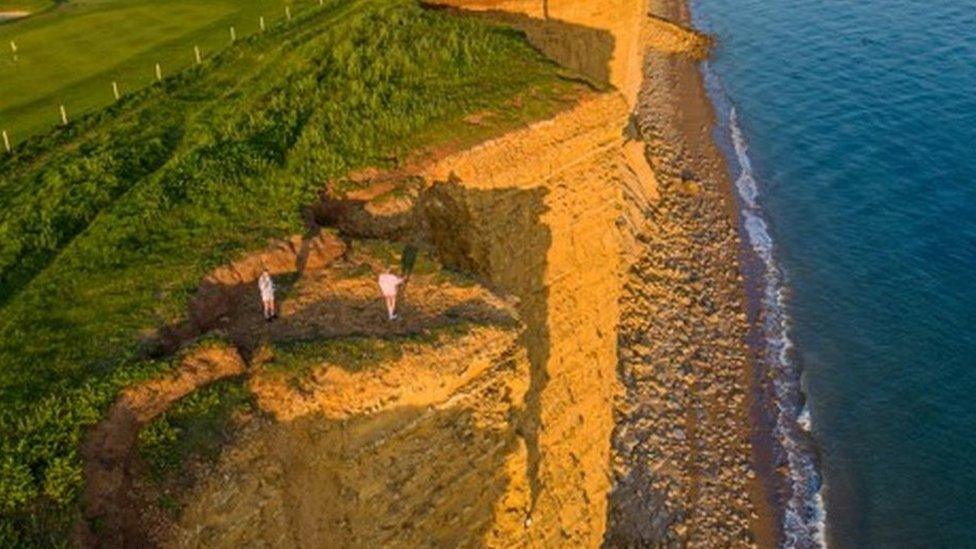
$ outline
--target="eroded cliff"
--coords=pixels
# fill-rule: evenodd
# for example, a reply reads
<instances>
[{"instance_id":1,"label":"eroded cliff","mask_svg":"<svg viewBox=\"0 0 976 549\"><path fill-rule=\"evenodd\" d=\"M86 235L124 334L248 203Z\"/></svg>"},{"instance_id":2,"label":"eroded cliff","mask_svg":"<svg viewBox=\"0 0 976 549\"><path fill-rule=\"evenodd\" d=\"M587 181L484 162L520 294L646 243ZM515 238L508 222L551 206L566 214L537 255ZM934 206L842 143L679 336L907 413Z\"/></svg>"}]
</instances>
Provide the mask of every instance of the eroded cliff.
<instances>
[{"instance_id":1,"label":"eroded cliff","mask_svg":"<svg viewBox=\"0 0 976 549\"><path fill-rule=\"evenodd\" d=\"M642 0L584 1L455 0L436 3L480 12L522 30L534 45L560 63L583 74L594 86L569 111L393 177L367 176L354 194L331 195L314 211L346 238L385 238L422 247L449 268L474 276L485 288L433 284L411 288L406 301L431 338L399 344L396 354L361 370L323 356L312 357L300 382L274 375L273 364L288 352L255 343L260 326L220 325L234 305L234 290L254 281L254 265L218 271L201 287L195 322L220 329L245 350L254 371L248 382L266 416L253 422L181 499L182 513L153 531L160 545L210 547L264 544L287 547L468 546L558 546L751 545L754 515L746 491L749 445L741 431L724 435L728 422L744 420L743 386L746 355L738 295L733 220L723 208L722 174L712 150L686 145L707 127L708 118L682 117L673 87L698 84L670 79L668 66L690 67L707 52L708 40ZM390 337L361 307L370 292L366 279L321 273L349 261L346 252L330 240L296 238L283 248L288 273L307 247L322 261L306 269L277 332L297 340L308 335ZM476 323L469 330L443 331L459 316Z\"/></svg>"}]
</instances>

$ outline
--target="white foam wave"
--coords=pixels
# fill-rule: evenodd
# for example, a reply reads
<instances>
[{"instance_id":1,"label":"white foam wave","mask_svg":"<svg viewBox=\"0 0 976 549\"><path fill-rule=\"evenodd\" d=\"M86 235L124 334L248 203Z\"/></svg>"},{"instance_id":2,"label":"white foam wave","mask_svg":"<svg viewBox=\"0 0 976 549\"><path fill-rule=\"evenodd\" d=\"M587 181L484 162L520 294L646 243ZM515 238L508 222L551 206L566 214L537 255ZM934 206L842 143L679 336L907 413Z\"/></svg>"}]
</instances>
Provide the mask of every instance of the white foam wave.
<instances>
[{"instance_id":1,"label":"white foam wave","mask_svg":"<svg viewBox=\"0 0 976 549\"><path fill-rule=\"evenodd\" d=\"M808 432L810 432L812 428L811 418L809 410L807 407L804 407L801 412L797 419L797 424L803 429Z\"/></svg>"},{"instance_id":2,"label":"white foam wave","mask_svg":"<svg viewBox=\"0 0 976 549\"><path fill-rule=\"evenodd\" d=\"M764 365L774 374L773 389L776 413L774 435L783 449L789 470L788 480L790 491L784 510L784 547L826 547L825 530L825 514L821 490L821 477L812 452L809 435L813 427L809 411L804 404L800 384L800 369L792 357L793 343L789 335L789 322L785 276L775 258L775 245L760 204L760 188L754 173L747 142L740 126L736 109L730 106L728 113L728 128L739 171L735 186L740 200L742 225L749 245L762 264L760 303L765 348L763 353ZM706 77L711 83L718 83L713 72Z\"/></svg>"}]
</instances>

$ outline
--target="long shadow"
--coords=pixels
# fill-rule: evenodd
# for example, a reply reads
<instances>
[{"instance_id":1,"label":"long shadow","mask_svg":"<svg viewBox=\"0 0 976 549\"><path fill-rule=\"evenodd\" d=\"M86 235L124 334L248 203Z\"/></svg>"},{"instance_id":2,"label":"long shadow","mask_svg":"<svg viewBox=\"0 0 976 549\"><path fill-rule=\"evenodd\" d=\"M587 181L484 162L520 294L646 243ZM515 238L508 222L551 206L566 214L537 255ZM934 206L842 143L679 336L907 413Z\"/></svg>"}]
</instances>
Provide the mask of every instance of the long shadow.
<instances>
[{"instance_id":1,"label":"long shadow","mask_svg":"<svg viewBox=\"0 0 976 549\"><path fill-rule=\"evenodd\" d=\"M501 290L518 298L518 312L526 328L523 339L530 361L530 385L519 427L520 434L525 438L528 451L527 475L530 483L533 507L540 491L539 470L542 458L539 436L541 417L541 395L548 381L547 364L549 359L550 339L548 321L548 289L545 283L547 254L552 242L551 231L540 219L547 210L544 200L549 191L544 188L519 189L511 188L485 190L466 188L455 181L435 184L422 196L420 205L427 235L445 265L479 275Z\"/></svg>"},{"instance_id":2,"label":"long shadow","mask_svg":"<svg viewBox=\"0 0 976 549\"><path fill-rule=\"evenodd\" d=\"M453 302L438 293L436 288L428 287L405 292L398 304L401 320L393 322L387 320L385 307L379 294L372 298L326 295L297 309L284 313L272 324L264 321L255 283L217 285L209 291L219 291L224 298L220 302L220 316L207 325L199 327L199 334L217 329L234 344L248 358L264 342L350 337L399 337L421 334L432 329L463 324L491 325L515 328L518 324L513 311L498 303L492 303L479 296ZM286 305L290 290L287 285L283 285L279 301L280 306ZM278 277L279 282L294 279L298 273ZM444 300L431 304L426 302Z\"/></svg>"},{"instance_id":3,"label":"long shadow","mask_svg":"<svg viewBox=\"0 0 976 549\"><path fill-rule=\"evenodd\" d=\"M189 304L187 319L163 326L156 337L146 343L151 355L164 356L172 354L183 344L220 327L226 319L246 318L256 311L260 313L257 284L261 266L266 266L276 278L276 285L287 291L306 271L318 269L340 257L340 251L327 249L332 245L319 238L325 229L311 221L296 250L291 249L290 244L278 243L273 247L249 256L232 265L234 283L221 282L208 276L200 284Z\"/></svg>"},{"instance_id":4,"label":"long shadow","mask_svg":"<svg viewBox=\"0 0 976 549\"><path fill-rule=\"evenodd\" d=\"M387 320L382 298L369 299L335 298L315 302L269 325L258 322L258 326L266 326L265 339L274 341L302 340L356 336L379 337L400 337L423 333L433 329L467 323L485 325L516 327L518 323L510 311L477 298L471 299L442 308L427 309L407 298L397 305L402 320L391 322ZM232 332L228 334L247 350L258 340L253 336L260 334Z\"/></svg>"}]
</instances>

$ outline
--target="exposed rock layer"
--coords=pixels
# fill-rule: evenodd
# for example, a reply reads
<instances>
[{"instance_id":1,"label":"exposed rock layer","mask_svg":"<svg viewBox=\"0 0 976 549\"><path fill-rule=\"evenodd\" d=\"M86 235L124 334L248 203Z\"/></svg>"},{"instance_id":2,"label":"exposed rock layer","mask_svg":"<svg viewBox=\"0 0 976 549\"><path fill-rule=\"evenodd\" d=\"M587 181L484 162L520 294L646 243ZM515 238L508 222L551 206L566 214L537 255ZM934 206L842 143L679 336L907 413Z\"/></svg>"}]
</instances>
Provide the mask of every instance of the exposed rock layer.
<instances>
[{"instance_id":1,"label":"exposed rock layer","mask_svg":"<svg viewBox=\"0 0 976 549\"><path fill-rule=\"evenodd\" d=\"M634 177L622 153L623 135L629 110L626 102L619 94L605 94L553 119L445 159L425 174L433 181L453 181L435 186L436 198L427 205L432 240L446 262L469 268L520 299L519 310L527 329L524 341L531 363L531 379L521 426L529 454L525 476L532 496L530 522L524 533L510 542L537 545L566 544L577 546L597 546L603 536L609 478L608 470L612 401L615 389L616 335L624 242L616 225L622 198L623 181Z\"/></svg>"}]
</instances>

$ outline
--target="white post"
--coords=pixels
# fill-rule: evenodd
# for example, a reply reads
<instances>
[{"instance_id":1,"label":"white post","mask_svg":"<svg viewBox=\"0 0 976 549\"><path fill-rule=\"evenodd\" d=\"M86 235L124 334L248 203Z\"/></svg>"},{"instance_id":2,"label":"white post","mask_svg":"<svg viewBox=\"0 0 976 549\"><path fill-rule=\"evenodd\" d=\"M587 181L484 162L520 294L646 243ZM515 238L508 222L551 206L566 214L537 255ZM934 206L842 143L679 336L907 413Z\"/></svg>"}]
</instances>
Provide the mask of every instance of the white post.
<instances>
[{"instance_id":1,"label":"white post","mask_svg":"<svg viewBox=\"0 0 976 549\"><path fill-rule=\"evenodd\" d=\"M120 95L118 86L116 81L112 81L112 85L113 94L117 102L120 98Z\"/></svg>"},{"instance_id":2,"label":"white post","mask_svg":"<svg viewBox=\"0 0 976 549\"><path fill-rule=\"evenodd\" d=\"M194 46L194 53L196 62L198 65L202 63L202 59L200 50L198 46Z\"/></svg>"},{"instance_id":3,"label":"white post","mask_svg":"<svg viewBox=\"0 0 976 549\"><path fill-rule=\"evenodd\" d=\"M60 112L63 126L68 124L68 120L66 110L64 105L63 104L59 106Z\"/></svg>"},{"instance_id":4,"label":"white post","mask_svg":"<svg viewBox=\"0 0 976 549\"><path fill-rule=\"evenodd\" d=\"M230 28L231 43L232 42L236 41L236 32L234 27L232 25Z\"/></svg>"},{"instance_id":5,"label":"white post","mask_svg":"<svg viewBox=\"0 0 976 549\"><path fill-rule=\"evenodd\" d=\"M12 51L12 53L16 54L17 52L17 46L15 42L11 40L10 42L10 46Z\"/></svg>"},{"instance_id":6,"label":"white post","mask_svg":"<svg viewBox=\"0 0 976 549\"><path fill-rule=\"evenodd\" d=\"M323 6L324 4L324 0L319 0L319 6Z\"/></svg>"},{"instance_id":7,"label":"white post","mask_svg":"<svg viewBox=\"0 0 976 549\"><path fill-rule=\"evenodd\" d=\"M261 31L264 32L266 27L265 26L265 20L263 16L259 16L259 26Z\"/></svg>"},{"instance_id":8,"label":"white post","mask_svg":"<svg viewBox=\"0 0 976 549\"><path fill-rule=\"evenodd\" d=\"M8 135L6 130L2 130L2 137L4 145L4 147L7 153L11 152L11 146L10 144Z\"/></svg>"},{"instance_id":9,"label":"white post","mask_svg":"<svg viewBox=\"0 0 976 549\"><path fill-rule=\"evenodd\" d=\"M291 21L292 16L291 15L291 11L289 6L285 6L285 11L287 20L290 21Z\"/></svg>"},{"instance_id":10,"label":"white post","mask_svg":"<svg viewBox=\"0 0 976 549\"><path fill-rule=\"evenodd\" d=\"M161 81L162 79L161 68L159 63L156 63L155 68L155 72L157 81Z\"/></svg>"}]
</instances>

